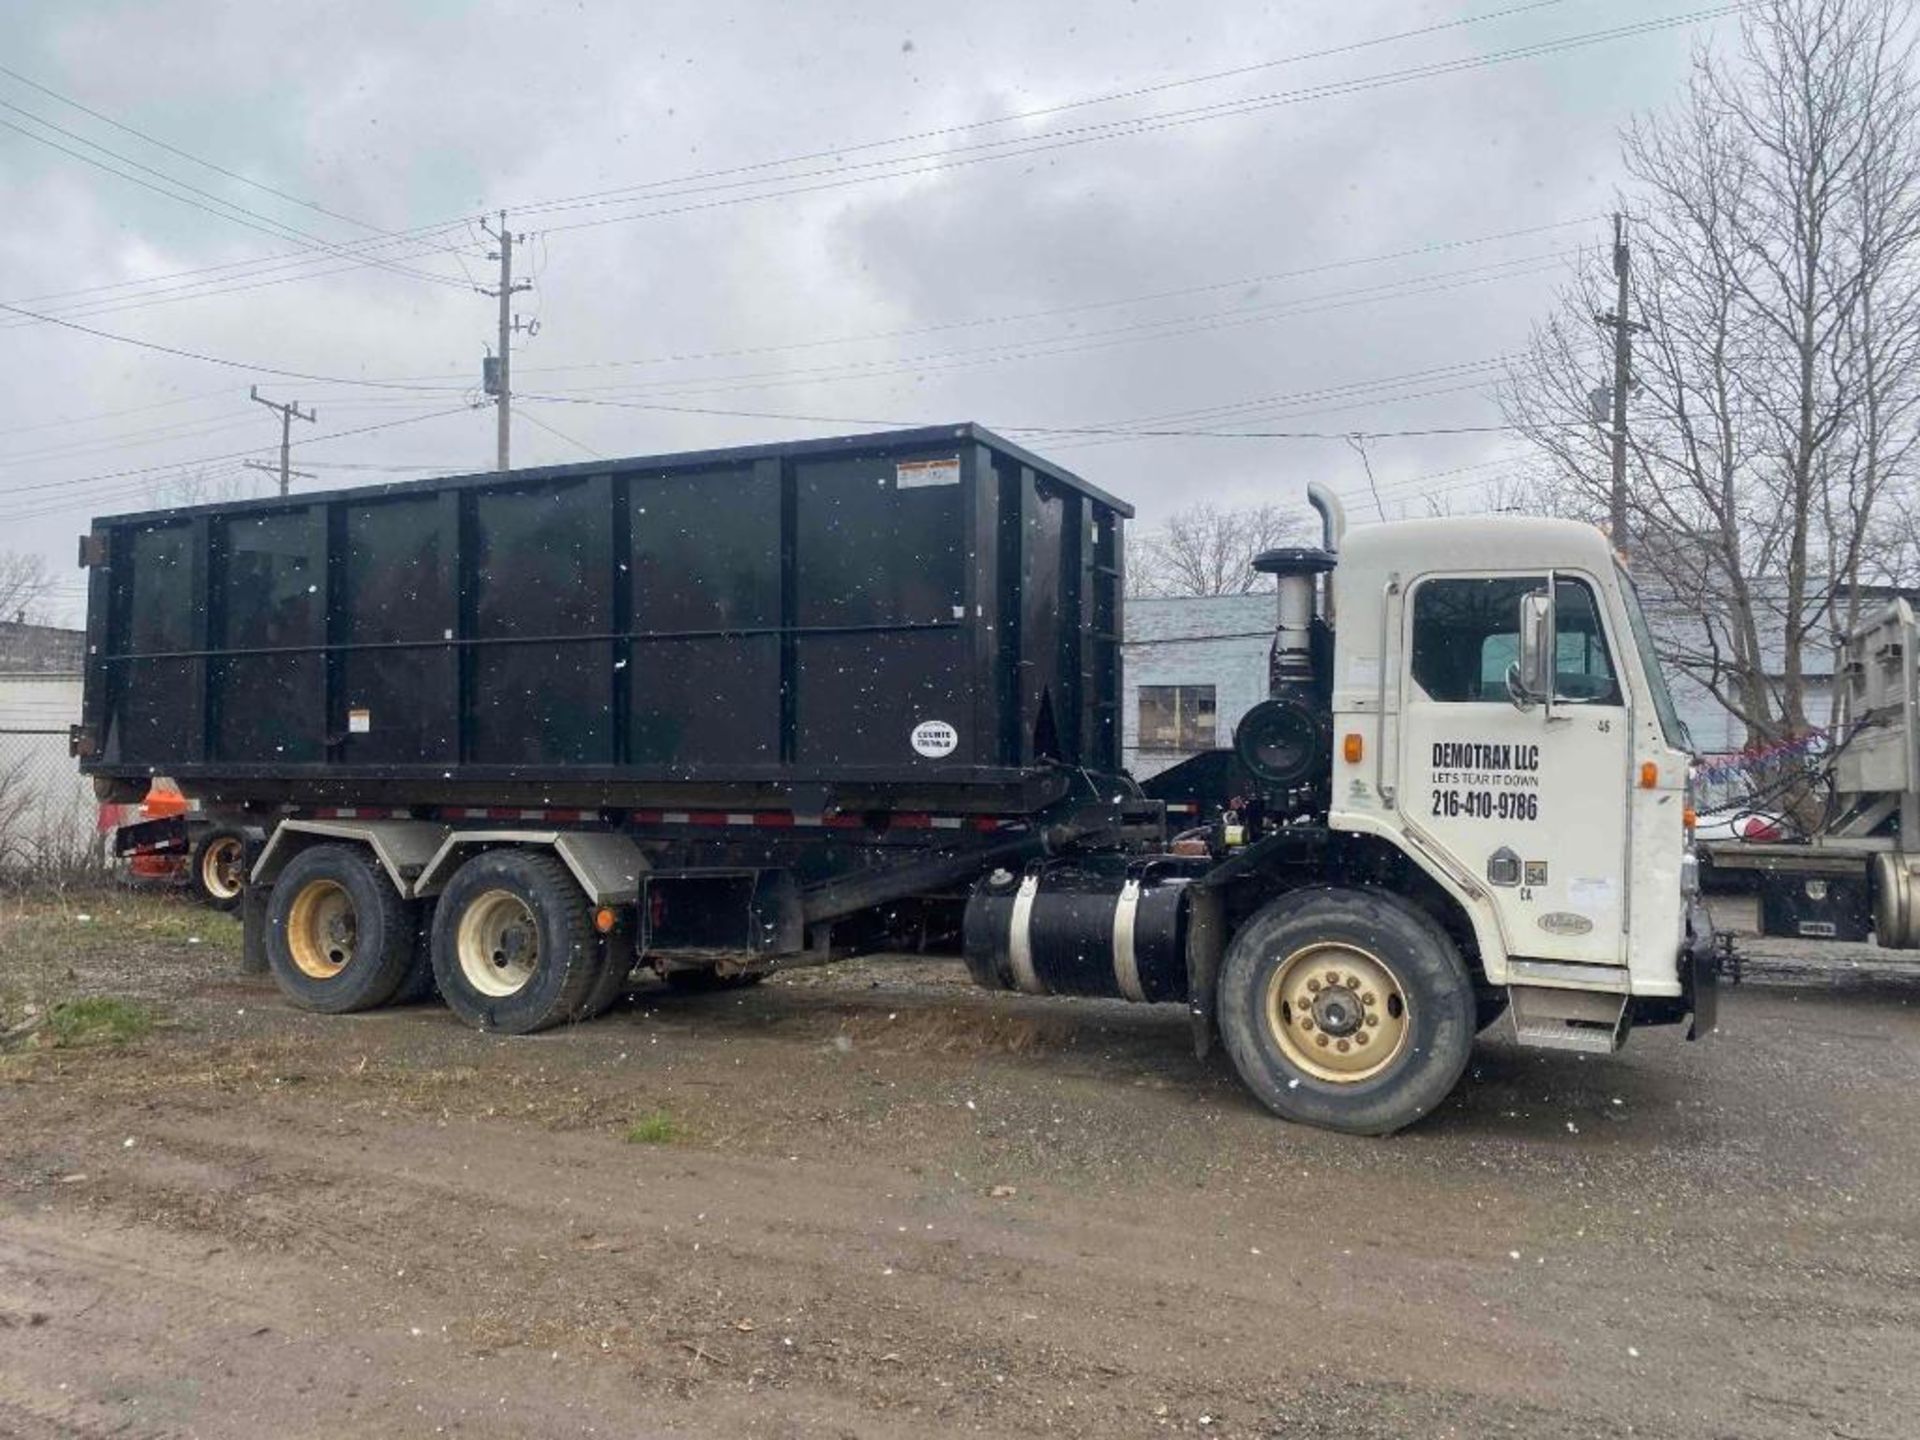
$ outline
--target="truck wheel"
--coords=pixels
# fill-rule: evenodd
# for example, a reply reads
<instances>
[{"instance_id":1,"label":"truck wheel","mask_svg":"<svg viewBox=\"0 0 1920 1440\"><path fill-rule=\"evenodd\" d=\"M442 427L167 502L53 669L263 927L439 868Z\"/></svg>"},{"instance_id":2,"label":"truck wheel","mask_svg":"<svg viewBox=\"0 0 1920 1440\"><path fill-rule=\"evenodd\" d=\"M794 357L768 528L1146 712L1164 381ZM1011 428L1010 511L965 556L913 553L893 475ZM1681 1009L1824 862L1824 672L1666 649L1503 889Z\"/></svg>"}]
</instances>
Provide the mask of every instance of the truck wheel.
<instances>
[{"instance_id":1,"label":"truck wheel","mask_svg":"<svg viewBox=\"0 0 1920 1440\"><path fill-rule=\"evenodd\" d=\"M468 859L440 895L433 924L432 963L440 994L456 1015L480 1029L524 1035L584 1017L605 964L591 924L590 905L565 865L552 855L503 848Z\"/></svg>"},{"instance_id":2,"label":"truck wheel","mask_svg":"<svg viewBox=\"0 0 1920 1440\"><path fill-rule=\"evenodd\" d=\"M218 828L208 831L197 839L191 850L188 871L192 893L202 904L219 911L230 912L239 908L245 884L245 838L241 830Z\"/></svg>"},{"instance_id":3,"label":"truck wheel","mask_svg":"<svg viewBox=\"0 0 1920 1440\"><path fill-rule=\"evenodd\" d=\"M373 1009L391 1000L405 979L413 950L414 920L377 861L357 848L326 844L303 851L286 866L270 892L266 943L269 967L283 992L296 1006L329 1014Z\"/></svg>"},{"instance_id":4,"label":"truck wheel","mask_svg":"<svg viewBox=\"0 0 1920 1440\"><path fill-rule=\"evenodd\" d=\"M1316 888L1282 896L1253 915L1233 938L1224 961L1217 1001L1221 1036L1238 1072L1262 1102L1287 1119L1357 1134L1390 1134L1426 1114L1447 1095L1465 1068L1476 1029L1472 980L1453 943L1427 916L1391 896L1371 891Z\"/></svg>"}]
</instances>

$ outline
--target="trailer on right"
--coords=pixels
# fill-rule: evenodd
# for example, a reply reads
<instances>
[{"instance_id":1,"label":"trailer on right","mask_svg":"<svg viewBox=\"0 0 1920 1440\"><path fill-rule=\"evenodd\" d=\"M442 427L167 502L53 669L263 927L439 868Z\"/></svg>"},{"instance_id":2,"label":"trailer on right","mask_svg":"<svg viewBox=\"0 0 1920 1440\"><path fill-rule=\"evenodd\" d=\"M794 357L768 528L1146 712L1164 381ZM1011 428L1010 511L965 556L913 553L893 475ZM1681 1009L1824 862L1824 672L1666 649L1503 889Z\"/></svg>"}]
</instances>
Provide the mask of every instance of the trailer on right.
<instances>
[{"instance_id":1,"label":"trailer on right","mask_svg":"<svg viewBox=\"0 0 1920 1440\"><path fill-rule=\"evenodd\" d=\"M1818 763L1830 792L1819 819L1802 836L1790 839L1769 823L1756 839L1738 832L1698 843L1708 875L1749 881L1759 901L1759 931L1764 935L1824 941L1864 942L1870 937L1887 950L1920 950L1920 653L1920 631L1911 602L1900 597L1854 628L1840 643L1836 673L1840 715L1831 745Z\"/></svg>"}]
</instances>

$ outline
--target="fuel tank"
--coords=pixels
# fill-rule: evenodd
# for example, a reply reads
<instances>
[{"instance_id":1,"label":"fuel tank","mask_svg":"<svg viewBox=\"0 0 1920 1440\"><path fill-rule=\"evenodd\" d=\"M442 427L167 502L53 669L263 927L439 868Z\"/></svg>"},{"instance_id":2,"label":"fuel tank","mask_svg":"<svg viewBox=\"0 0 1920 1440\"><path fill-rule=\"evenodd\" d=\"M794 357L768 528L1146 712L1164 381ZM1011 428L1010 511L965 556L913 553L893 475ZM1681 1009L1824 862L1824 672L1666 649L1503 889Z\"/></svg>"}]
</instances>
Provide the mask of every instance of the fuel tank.
<instances>
[{"instance_id":1,"label":"fuel tank","mask_svg":"<svg viewBox=\"0 0 1920 1440\"><path fill-rule=\"evenodd\" d=\"M1205 857L1111 855L1072 856L1035 862L1020 872L999 868L976 884L963 921L965 956L971 977L981 986L1029 993L1116 998L1157 1002L1183 1002L1189 993L1186 954L1190 886L1212 866Z\"/></svg>"}]
</instances>

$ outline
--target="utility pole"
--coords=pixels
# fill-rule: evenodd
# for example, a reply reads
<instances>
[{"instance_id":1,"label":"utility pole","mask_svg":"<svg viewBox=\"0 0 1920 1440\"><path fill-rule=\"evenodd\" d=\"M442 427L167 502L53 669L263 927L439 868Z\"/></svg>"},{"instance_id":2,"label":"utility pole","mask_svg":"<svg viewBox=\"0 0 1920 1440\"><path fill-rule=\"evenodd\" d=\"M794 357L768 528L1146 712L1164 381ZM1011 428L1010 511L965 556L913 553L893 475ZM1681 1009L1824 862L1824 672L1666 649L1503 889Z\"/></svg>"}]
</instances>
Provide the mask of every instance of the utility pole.
<instances>
[{"instance_id":1,"label":"utility pole","mask_svg":"<svg viewBox=\"0 0 1920 1440\"><path fill-rule=\"evenodd\" d=\"M481 221L481 227L500 247L488 257L500 261L500 275L498 288L475 287L483 294L498 299L498 351L491 364L483 368L486 392L494 396L497 410L497 470L504 472L510 468L511 391L510 376L512 336L523 331L530 336L538 331L538 322L523 320L511 312L511 296L532 288L529 281L515 282L512 277L513 247L517 237L507 228L506 211L499 212L499 227L496 232Z\"/></svg>"},{"instance_id":2,"label":"utility pole","mask_svg":"<svg viewBox=\"0 0 1920 1440\"><path fill-rule=\"evenodd\" d=\"M1610 540L1622 552L1628 545L1627 482L1628 425L1627 400L1632 384L1632 336L1649 328L1628 318L1631 256L1626 236L1626 216L1617 212L1612 216L1614 229L1613 264L1616 280L1616 303L1613 311L1595 315L1596 322L1612 331L1614 354L1613 377L1610 394L1611 424L1611 476L1609 518Z\"/></svg>"},{"instance_id":3,"label":"utility pole","mask_svg":"<svg viewBox=\"0 0 1920 1440\"><path fill-rule=\"evenodd\" d=\"M301 410L297 402L280 404L261 397L256 384L250 387L250 398L276 412L281 422L281 434L279 460L277 469L279 493L283 497L288 495L290 478L293 473L290 469L290 428L293 418L313 424L317 418L316 412ZM264 462L246 461L246 467L273 473L275 469ZM312 478L302 471L302 478Z\"/></svg>"}]
</instances>

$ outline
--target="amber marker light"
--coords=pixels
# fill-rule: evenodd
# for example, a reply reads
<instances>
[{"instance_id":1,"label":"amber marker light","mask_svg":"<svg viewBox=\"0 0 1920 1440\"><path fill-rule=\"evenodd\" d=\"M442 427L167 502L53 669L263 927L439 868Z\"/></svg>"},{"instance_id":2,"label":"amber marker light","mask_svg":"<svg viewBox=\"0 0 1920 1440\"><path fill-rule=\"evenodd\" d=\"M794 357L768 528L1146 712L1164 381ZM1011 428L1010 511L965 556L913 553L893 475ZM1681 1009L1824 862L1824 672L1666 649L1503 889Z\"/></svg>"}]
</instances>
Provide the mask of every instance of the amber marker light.
<instances>
[{"instance_id":1,"label":"amber marker light","mask_svg":"<svg viewBox=\"0 0 1920 1440\"><path fill-rule=\"evenodd\" d=\"M1658 783L1659 771L1657 764L1652 761L1646 761L1640 766L1639 779L1641 788L1648 789L1654 789Z\"/></svg>"},{"instance_id":2,"label":"amber marker light","mask_svg":"<svg viewBox=\"0 0 1920 1440\"><path fill-rule=\"evenodd\" d=\"M1693 808L1689 807L1683 810L1683 825L1686 831L1691 832L1697 828L1698 822L1698 813Z\"/></svg>"},{"instance_id":3,"label":"amber marker light","mask_svg":"<svg viewBox=\"0 0 1920 1440\"><path fill-rule=\"evenodd\" d=\"M1345 761L1350 764L1358 764L1362 759L1364 751L1363 738L1361 734L1356 732L1346 733L1343 742L1343 753Z\"/></svg>"},{"instance_id":4,"label":"amber marker light","mask_svg":"<svg viewBox=\"0 0 1920 1440\"><path fill-rule=\"evenodd\" d=\"M596 930L602 934L612 933L618 922L618 913L612 908L603 906L596 910L593 921Z\"/></svg>"}]
</instances>

